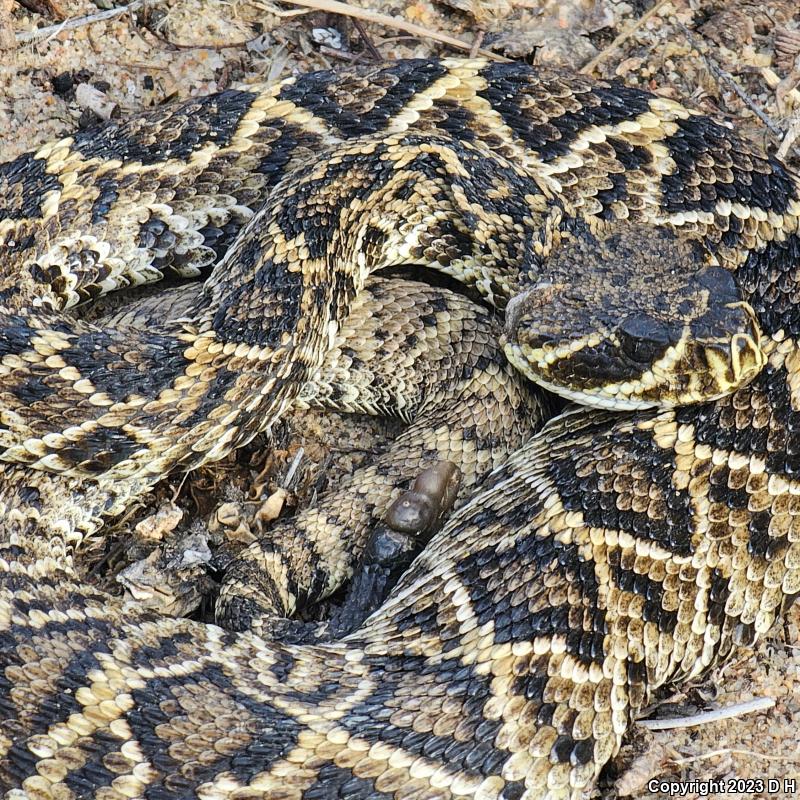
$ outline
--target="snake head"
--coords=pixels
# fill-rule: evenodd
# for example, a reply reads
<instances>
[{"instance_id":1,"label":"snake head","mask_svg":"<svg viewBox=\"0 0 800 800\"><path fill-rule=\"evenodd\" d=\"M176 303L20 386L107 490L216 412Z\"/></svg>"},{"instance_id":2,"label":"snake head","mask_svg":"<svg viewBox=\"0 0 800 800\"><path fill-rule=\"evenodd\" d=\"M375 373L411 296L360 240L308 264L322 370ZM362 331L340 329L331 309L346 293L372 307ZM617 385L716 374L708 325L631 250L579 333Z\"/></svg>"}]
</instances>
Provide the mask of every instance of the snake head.
<instances>
[{"instance_id":1,"label":"snake head","mask_svg":"<svg viewBox=\"0 0 800 800\"><path fill-rule=\"evenodd\" d=\"M716 400L751 382L765 364L759 324L730 271L711 263L700 245L667 229L624 222L610 225L600 233L582 229L558 243L543 263L541 278L511 300L506 310L505 351L511 362L533 381L558 394L585 405L618 409L671 407Z\"/></svg>"}]
</instances>

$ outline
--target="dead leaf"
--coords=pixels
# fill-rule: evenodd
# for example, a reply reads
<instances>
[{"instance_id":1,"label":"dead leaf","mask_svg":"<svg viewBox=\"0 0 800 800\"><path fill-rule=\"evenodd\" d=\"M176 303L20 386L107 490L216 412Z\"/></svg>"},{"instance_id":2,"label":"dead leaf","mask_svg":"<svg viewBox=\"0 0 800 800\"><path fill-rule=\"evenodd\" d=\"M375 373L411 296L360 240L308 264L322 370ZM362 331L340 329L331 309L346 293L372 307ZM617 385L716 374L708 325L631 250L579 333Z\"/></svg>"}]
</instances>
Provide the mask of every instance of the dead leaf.
<instances>
[{"instance_id":1,"label":"dead leaf","mask_svg":"<svg viewBox=\"0 0 800 800\"><path fill-rule=\"evenodd\" d=\"M276 519L280 515L288 495L287 491L283 488L279 488L272 493L256 512L254 518L257 524L264 525Z\"/></svg>"},{"instance_id":2,"label":"dead leaf","mask_svg":"<svg viewBox=\"0 0 800 800\"><path fill-rule=\"evenodd\" d=\"M242 504L234 502L221 504L209 523L209 529L211 533L222 532L226 541L237 544L248 545L256 539L250 528L248 517Z\"/></svg>"},{"instance_id":3,"label":"dead leaf","mask_svg":"<svg viewBox=\"0 0 800 800\"><path fill-rule=\"evenodd\" d=\"M620 62L617 66L615 72L616 76L623 78L632 72L636 72L645 62L645 59L641 57L629 57Z\"/></svg>"},{"instance_id":4,"label":"dead leaf","mask_svg":"<svg viewBox=\"0 0 800 800\"><path fill-rule=\"evenodd\" d=\"M207 572L207 565L211 562L212 555L205 535L195 533L182 538L177 544L159 546L145 558L128 566L116 576L116 581L124 587L127 596L139 605L162 614L173 616L185 616L194 611L211 588L211 582Z\"/></svg>"},{"instance_id":5,"label":"dead leaf","mask_svg":"<svg viewBox=\"0 0 800 800\"><path fill-rule=\"evenodd\" d=\"M140 538L158 541L163 539L166 535L175 529L183 517L183 511L172 502L161 506L156 513L140 521L135 527L135 532Z\"/></svg>"}]
</instances>

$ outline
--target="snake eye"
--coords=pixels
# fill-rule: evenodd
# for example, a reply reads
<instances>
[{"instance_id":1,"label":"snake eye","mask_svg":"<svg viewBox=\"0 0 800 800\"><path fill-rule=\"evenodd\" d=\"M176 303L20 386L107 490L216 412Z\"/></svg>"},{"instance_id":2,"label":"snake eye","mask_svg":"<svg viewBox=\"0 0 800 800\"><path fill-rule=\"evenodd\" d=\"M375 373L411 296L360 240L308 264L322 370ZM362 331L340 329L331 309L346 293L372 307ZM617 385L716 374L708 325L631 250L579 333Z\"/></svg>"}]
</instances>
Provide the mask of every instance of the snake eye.
<instances>
[{"instance_id":1,"label":"snake eye","mask_svg":"<svg viewBox=\"0 0 800 800\"><path fill-rule=\"evenodd\" d=\"M658 359L674 340L673 332L669 324L645 314L635 314L625 318L620 324L616 330L622 352L633 361L642 364L651 363Z\"/></svg>"}]
</instances>

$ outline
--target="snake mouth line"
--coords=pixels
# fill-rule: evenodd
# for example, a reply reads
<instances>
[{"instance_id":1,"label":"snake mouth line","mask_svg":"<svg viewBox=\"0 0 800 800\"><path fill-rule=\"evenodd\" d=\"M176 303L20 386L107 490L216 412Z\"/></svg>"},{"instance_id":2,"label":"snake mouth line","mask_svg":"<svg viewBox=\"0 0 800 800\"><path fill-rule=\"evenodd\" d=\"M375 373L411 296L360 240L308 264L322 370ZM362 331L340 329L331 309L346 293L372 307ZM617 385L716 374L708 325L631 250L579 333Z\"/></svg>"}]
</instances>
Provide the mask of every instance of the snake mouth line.
<instances>
[{"instance_id":1,"label":"snake mouth line","mask_svg":"<svg viewBox=\"0 0 800 800\"><path fill-rule=\"evenodd\" d=\"M550 379L546 373L547 367L558 366L559 356L552 357L549 363L536 359L536 352L510 341L504 336L503 343L508 360L530 380L548 392L584 406L608 410L629 411L680 406L712 402L728 395L750 383L760 372L766 362L763 352L754 338L746 334L736 334L730 341L730 346L715 345L710 346L696 345L688 349L684 344L668 348L663 357L633 379L627 381L575 385ZM697 367L691 371L679 372L673 368L686 362L697 363ZM566 351L562 357L564 364L578 351L576 347L576 351Z\"/></svg>"}]
</instances>

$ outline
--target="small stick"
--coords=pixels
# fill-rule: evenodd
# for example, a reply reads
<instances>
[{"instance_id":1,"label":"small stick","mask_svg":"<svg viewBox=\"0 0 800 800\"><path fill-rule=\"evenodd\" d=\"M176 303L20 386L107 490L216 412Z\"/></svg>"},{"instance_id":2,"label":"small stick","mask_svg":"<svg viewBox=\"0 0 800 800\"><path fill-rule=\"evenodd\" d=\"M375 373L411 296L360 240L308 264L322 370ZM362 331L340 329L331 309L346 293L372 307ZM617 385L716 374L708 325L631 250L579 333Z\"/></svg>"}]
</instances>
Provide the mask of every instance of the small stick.
<instances>
[{"instance_id":1,"label":"small stick","mask_svg":"<svg viewBox=\"0 0 800 800\"><path fill-rule=\"evenodd\" d=\"M185 472L182 477L179 484L174 490L170 501L174 504L175 503L187 480L190 472Z\"/></svg>"},{"instance_id":2,"label":"small stick","mask_svg":"<svg viewBox=\"0 0 800 800\"><path fill-rule=\"evenodd\" d=\"M392 44L403 41L417 41L417 37L409 35L397 35L395 36L391 36L383 37L377 42L376 46L379 48L385 46L383 45Z\"/></svg>"},{"instance_id":3,"label":"small stick","mask_svg":"<svg viewBox=\"0 0 800 800\"><path fill-rule=\"evenodd\" d=\"M297 452L281 484L282 489L288 489L304 456L304 448L301 447Z\"/></svg>"},{"instance_id":4,"label":"small stick","mask_svg":"<svg viewBox=\"0 0 800 800\"><path fill-rule=\"evenodd\" d=\"M727 84L743 102L765 125L775 136L782 137L782 132L762 109L760 109L735 80L732 75L717 64L703 53L703 57L709 68L716 76Z\"/></svg>"},{"instance_id":5,"label":"small stick","mask_svg":"<svg viewBox=\"0 0 800 800\"><path fill-rule=\"evenodd\" d=\"M782 80L775 71L768 67L762 67L760 71L766 82L769 87L774 90L783 82ZM800 102L800 92L796 86L789 90L788 94L792 95L796 101Z\"/></svg>"},{"instance_id":6,"label":"small stick","mask_svg":"<svg viewBox=\"0 0 800 800\"><path fill-rule=\"evenodd\" d=\"M735 755L758 758L777 761L791 761L795 760L792 756L761 753L750 750L738 748L724 748L692 756L676 759L670 759L670 763L677 765L681 765L697 761L724 755Z\"/></svg>"},{"instance_id":7,"label":"small stick","mask_svg":"<svg viewBox=\"0 0 800 800\"><path fill-rule=\"evenodd\" d=\"M293 480L304 455L304 448L301 447L297 452L281 484L259 507L255 514L255 522L261 527L279 517L288 496L288 490L290 485Z\"/></svg>"},{"instance_id":8,"label":"small stick","mask_svg":"<svg viewBox=\"0 0 800 800\"><path fill-rule=\"evenodd\" d=\"M369 36L361 20L356 18L352 18L353 23L362 41L373 60L380 62L384 60L382 55L376 47Z\"/></svg>"},{"instance_id":9,"label":"small stick","mask_svg":"<svg viewBox=\"0 0 800 800\"><path fill-rule=\"evenodd\" d=\"M749 701L710 711L684 717L669 719L639 720L638 724L651 730L665 730L703 725L775 707L775 700L771 698L756 698Z\"/></svg>"},{"instance_id":10,"label":"small stick","mask_svg":"<svg viewBox=\"0 0 800 800\"><path fill-rule=\"evenodd\" d=\"M423 39L431 39L460 50L471 51L473 43L456 38L444 33L430 30L412 23L384 14L348 5L338 0L281 0L285 2L320 11L342 15L400 30ZM499 61L508 62L509 59L487 50L479 49L479 55Z\"/></svg>"},{"instance_id":11,"label":"small stick","mask_svg":"<svg viewBox=\"0 0 800 800\"><path fill-rule=\"evenodd\" d=\"M698 50L707 66L714 76L729 86L748 108L760 119L773 135L782 138L783 134L779 128L770 118L747 94L730 73L719 65L708 53L704 44L700 43L689 29L677 20L675 25L680 28L692 46Z\"/></svg>"},{"instance_id":12,"label":"small stick","mask_svg":"<svg viewBox=\"0 0 800 800\"><path fill-rule=\"evenodd\" d=\"M789 151L800 136L800 118L795 117L789 125L785 134L775 154L778 159L782 160L786 159Z\"/></svg>"},{"instance_id":13,"label":"small stick","mask_svg":"<svg viewBox=\"0 0 800 800\"><path fill-rule=\"evenodd\" d=\"M338 50L324 45L319 47L319 52L327 56L344 60L351 63L359 62L362 58L362 54L355 54L342 50Z\"/></svg>"},{"instance_id":14,"label":"small stick","mask_svg":"<svg viewBox=\"0 0 800 800\"><path fill-rule=\"evenodd\" d=\"M90 580L97 577L102 569L123 552L130 544L123 539L113 546L88 572L87 577Z\"/></svg>"},{"instance_id":15,"label":"small stick","mask_svg":"<svg viewBox=\"0 0 800 800\"><path fill-rule=\"evenodd\" d=\"M583 74L591 74L598 65L612 52L616 49L637 30L643 26L647 20L654 16L669 0L659 0L634 23L621 32L612 42L578 71Z\"/></svg>"},{"instance_id":16,"label":"small stick","mask_svg":"<svg viewBox=\"0 0 800 800\"><path fill-rule=\"evenodd\" d=\"M476 35L473 42L470 52L470 57L473 58L476 56L483 42L485 34L485 31L479 30Z\"/></svg>"},{"instance_id":17,"label":"small stick","mask_svg":"<svg viewBox=\"0 0 800 800\"><path fill-rule=\"evenodd\" d=\"M137 10L147 3L155 5L160 4L165 0L133 0L127 6L123 6L81 17L68 18L59 24L40 28L33 31L23 31L15 34L16 44L23 44L54 37L66 30L70 30L100 22L111 20Z\"/></svg>"}]
</instances>

